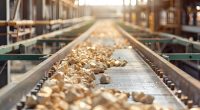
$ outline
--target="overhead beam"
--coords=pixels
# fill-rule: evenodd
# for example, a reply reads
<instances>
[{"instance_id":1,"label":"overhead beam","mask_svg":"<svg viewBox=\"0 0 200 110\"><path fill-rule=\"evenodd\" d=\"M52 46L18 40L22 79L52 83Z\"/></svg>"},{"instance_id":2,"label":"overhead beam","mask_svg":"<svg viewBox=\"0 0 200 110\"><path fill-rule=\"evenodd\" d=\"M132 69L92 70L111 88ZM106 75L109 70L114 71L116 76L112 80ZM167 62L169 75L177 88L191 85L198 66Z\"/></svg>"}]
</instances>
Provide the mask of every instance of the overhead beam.
<instances>
[{"instance_id":1,"label":"overhead beam","mask_svg":"<svg viewBox=\"0 0 200 110\"><path fill-rule=\"evenodd\" d=\"M5 54L13 51L14 50L20 49L19 48L19 46L22 45L26 46L26 47L34 45L38 42L36 41L46 38L46 39L51 38L53 38L57 36L59 36L63 34L71 31L75 29L78 29L92 22L82 22L84 23L77 24L73 26L63 29L49 33L38 36L31 39L26 40L18 42L8 45L4 44L3 46L0 46L0 54Z\"/></svg>"},{"instance_id":2,"label":"overhead beam","mask_svg":"<svg viewBox=\"0 0 200 110\"><path fill-rule=\"evenodd\" d=\"M54 25L58 24L62 25L66 25L78 23L84 21L90 20L93 18L91 17L87 16L89 17L84 17L72 19L62 20L63 19L51 20L16 20L4 21L6 20L0 21L0 26L3 26L1 27L6 26L35 26L50 25Z\"/></svg>"}]
</instances>

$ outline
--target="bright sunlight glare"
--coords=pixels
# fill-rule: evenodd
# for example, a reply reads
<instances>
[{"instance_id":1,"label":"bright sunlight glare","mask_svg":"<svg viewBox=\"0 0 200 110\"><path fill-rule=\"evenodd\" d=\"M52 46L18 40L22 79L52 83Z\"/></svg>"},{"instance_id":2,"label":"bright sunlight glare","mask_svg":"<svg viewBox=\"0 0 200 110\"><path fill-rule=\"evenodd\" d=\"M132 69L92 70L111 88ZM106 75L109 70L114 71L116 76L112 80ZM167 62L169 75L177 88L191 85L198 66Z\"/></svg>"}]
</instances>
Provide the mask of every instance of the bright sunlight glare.
<instances>
[{"instance_id":1,"label":"bright sunlight glare","mask_svg":"<svg viewBox=\"0 0 200 110\"><path fill-rule=\"evenodd\" d=\"M82 5L95 5L96 6L101 5L108 5L115 6L119 6L123 5L123 0L79 0L79 4ZM134 5L136 4L136 0L132 0L131 4L132 2L132 5ZM130 0L125 0L125 3L126 5L129 4Z\"/></svg>"}]
</instances>

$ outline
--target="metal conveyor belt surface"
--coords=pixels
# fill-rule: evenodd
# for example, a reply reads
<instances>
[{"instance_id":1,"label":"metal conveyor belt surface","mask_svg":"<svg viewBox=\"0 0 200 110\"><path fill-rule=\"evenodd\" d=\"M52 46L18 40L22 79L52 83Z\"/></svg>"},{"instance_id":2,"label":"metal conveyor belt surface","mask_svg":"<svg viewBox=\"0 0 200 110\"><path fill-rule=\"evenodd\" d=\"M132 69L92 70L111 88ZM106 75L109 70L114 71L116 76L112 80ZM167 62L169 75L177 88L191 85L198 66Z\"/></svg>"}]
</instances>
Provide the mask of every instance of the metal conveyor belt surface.
<instances>
[{"instance_id":1,"label":"metal conveyor belt surface","mask_svg":"<svg viewBox=\"0 0 200 110\"><path fill-rule=\"evenodd\" d=\"M107 88L113 88L128 92L132 92L134 91L139 92L143 92L147 94L153 95L155 97L155 101L154 102L166 107L171 107L175 109L175 110L179 110L184 108L184 106L171 92L158 77L154 72L148 65L139 55L134 49L116 49L112 57L115 58L119 58L124 59L128 61L128 64L124 67L116 67L106 70L106 73L110 74L112 79L111 83L106 85L98 84L98 79L97 82L97 86L98 88L102 87ZM112 42L107 39L99 42L109 44ZM100 78L101 75L97 76Z\"/></svg>"}]
</instances>

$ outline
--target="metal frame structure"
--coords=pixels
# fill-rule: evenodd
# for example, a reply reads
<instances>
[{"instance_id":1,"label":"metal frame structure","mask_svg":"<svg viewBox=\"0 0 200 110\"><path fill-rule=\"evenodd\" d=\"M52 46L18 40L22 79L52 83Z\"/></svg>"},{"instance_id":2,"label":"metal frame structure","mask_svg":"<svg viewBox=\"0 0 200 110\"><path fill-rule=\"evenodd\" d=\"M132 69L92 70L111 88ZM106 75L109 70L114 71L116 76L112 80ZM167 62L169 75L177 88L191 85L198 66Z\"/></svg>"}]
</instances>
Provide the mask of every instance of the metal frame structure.
<instances>
[{"instance_id":1,"label":"metal frame structure","mask_svg":"<svg viewBox=\"0 0 200 110\"><path fill-rule=\"evenodd\" d=\"M5 26L10 24L11 28L9 34L9 35L17 41L21 39L25 36L33 37L34 32L36 29L36 34L41 35L39 34L44 34L44 32L52 31L56 29L58 29L67 25L65 25L68 21L65 20L70 19L79 18L84 16L86 15L82 11L78 12L79 10L79 0L77 0L77 4L75 4L75 0L55 0L57 1L51 0L39 0L41 1L28 0L24 1L20 0L11 0L13 1L6 0L7 3L8 1L8 5L2 2L1 4L8 7L5 7L7 8L1 10L2 12L4 11L9 15L9 20L4 19L0 19L0 26L6 27ZM6 34L5 32L3 33L1 32L0 34ZM33 25L37 25L34 28ZM73 13L78 13L76 14L71 14Z\"/></svg>"},{"instance_id":2,"label":"metal frame structure","mask_svg":"<svg viewBox=\"0 0 200 110\"><path fill-rule=\"evenodd\" d=\"M86 32L76 39L60 50L54 54L46 60L35 67L30 71L26 73L20 81L16 83L12 83L12 82L8 85L0 90L0 105L1 109L10 109L18 102L19 102L22 97L30 92L35 86L38 82L46 76L47 78L47 74L49 70L53 65L56 62L62 59L64 59L67 54L77 45L81 42L82 42L89 37L89 36L94 29L95 27L95 25L92 27Z\"/></svg>"},{"instance_id":3,"label":"metal frame structure","mask_svg":"<svg viewBox=\"0 0 200 110\"><path fill-rule=\"evenodd\" d=\"M93 25L89 30L70 43L62 49L54 54L53 55L30 71L25 74L20 81L15 83L11 83L7 86L0 90L0 99L1 97L0 103L0 107L2 107L2 109L10 109L16 105L16 103L20 101L22 97L31 92L38 82L49 77L47 74L48 74L49 70L53 65L54 63L59 61L63 59L75 46L82 42L86 40L96 27L96 25ZM118 27L119 31L123 34L122 35L129 39L132 45L133 44L135 49L137 49L140 54L145 61L147 61L152 62L150 66L154 65L154 68L157 67L162 69L165 75L166 75L174 82L175 82L177 88L181 89L185 95L194 100L195 104L200 104L199 102L200 98L199 93L200 95L200 82L199 82L191 77L181 70L173 65L163 58L148 48L122 29L122 28Z\"/></svg>"},{"instance_id":4,"label":"metal frame structure","mask_svg":"<svg viewBox=\"0 0 200 110\"><path fill-rule=\"evenodd\" d=\"M72 31L70 30L78 29L83 26L87 24L88 24L88 22L84 22L84 21L88 21L93 19L86 19L88 20L83 20L82 23L77 24L68 28L63 29L49 33L34 37L34 38L18 42L8 45L6 45L0 46L0 54L3 54L11 52L11 51L19 49L19 45L29 46L33 45L37 43L37 41L42 40L44 40L44 38L47 39L53 38L57 36L62 35L64 33Z\"/></svg>"},{"instance_id":5,"label":"metal frame structure","mask_svg":"<svg viewBox=\"0 0 200 110\"><path fill-rule=\"evenodd\" d=\"M157 54L162 55L162 56L170 61L173 61L173 63L186 72L192 76L197 79L200 79L200 72L199 74L200 69L198 65L199 63L199 59L194 55L200 53L200 43L196 41L192 41L181 37L179 36L166 33L158 32L152 32L148 29L142 28L138 26L132 25L128 23L122 24L124 23L119 23L120 25L121 26L135 37L137 37L137 39L142 41L142 38L144 41L144 38L146 43L143 44L150 46L149 47L152 49L157 51ZM171 58L169 60L167 54L171 54L172 53L163 52L166 48L167 46L173 50L174 55L169 57ZM169 42L161 42L161 38L162 40L169 39L173 39ZM144 34L138 34L138 32L142 32ZM179 47L176 47L177 46ZM165 54L167 55L164 55Z\"/></svg>"},{"instance_id":6,"label":"metal frame structure","mask_svg":"<svg viewBox=\"0 0 200 110\"><path fill-rule=\"evenodd\" d=\"M123 29L119 27L119 29L122 34L129 39L129 40L139 52L145 61L149 61L147 62L152 65L149 66L153 66L154 70L156 68L154 67L160 68L169 79L173 81L178 88L182 90L184 94L193 100L195 104L200 105L200 82L189 75L163 58L153 51L147 47L137 40L132 36L124 30Z\"/></svg>"},{"instance_id":7,"label":"metal frame structure","mask_svg":"<svg viewBox=\"0 0 200 110\"><path fill-rule=\"evenodd\" d=\"M8 45L6 45L0 46L0 60L1 62L5 62L13 60L29 60L31 61L36 60L43 61L51 55L39 54L33 54L35 53L29 54L28 55L24 49L29 48L27 47L32 47L35 45L39 45L43 46L45 44L56 44L58 47L60 43L62 43L67 44L73 40L74 40L74 38L65 38L64 36L60 37L57 37L64 34L76 32L78 34L77 32L85 32L83 31L87 29L93 24L93 20L91 19L84 19L78 24L74 24L72 23L73 26L63 29L46 34L34 37L34 38L22 41ZM23 53L17 54L9 54L12 52L17 50L19 50L23 51ZM10 75L10 71L6 74L2 72L1 71L1 75L5 75L5 77L8 77ZM2 84L0 87L2 87L9 83L10 81L6 82L8 83L0 83ZM0 77L1 82L2 81L6 81L4 77ZM4 68L0 68L3 70L5 69L6 71L5 66ZM10 80L10 78L7 79ZM67 37L67 35L65 36ZM9 68L8 70L10 70ZM77 31L78 30L80 31Z\"/></svg>"},{"instance_id":8,"label":"metal frame structure","mask_svg":"<svg viewBox=\"0 0 200 110\"><path fill-rule=\"evenodd\" d=\"M10 61L8 60L21 59L21 55L13 55L16 51L22 48L30 47L36 44L43 44L47 42L51 42L55 44L66 41L60 39L55 42L52 41L56 39L50 40L49 38L53 38L57 35L60 35L80 26L76 25L71 28L67 28L73 25L87 21L92 17L86 17L86 12L79 9L79 0L1 0L0 3L1 10L0 11L0 55L1 53L0 60L0 75L0 88L10 82ZM1 55L3 54L7 54L12 53L13 58L8 55ZM49 39L44 41L43 37L47 38ZM28 53L26 57L30 56ZM27 53L22 53L25 54Z\"/></svg>"},{"instance_id":9,"label":"metal frame structure","mask_svg":"<svg viewBox=\"0 0 200 110\"><path fill-rule=\"evenodd\" d=\"M174 35L166 33L158 32L153 32L153 33L149 30L148 29L144 29L135 25L132 25L128 23L122 24L124 23L119 23L121 27L122 26L126 31L127 29L129 33L134 33L132 34L138 36L142 37L137 40L140 40L142 42L152 43L159 42L170 43L182 45L187 47L189 51L190 50L199 50L200 52L200 43L196 41L192 41L181 37L181 36ZM131 31L134 29L136 29L143 32L142 36L141 34L133 34L135 33ZM143 38L144 36L149 37L149 38ZM152 37L160 37L158 38L151 38Z\"/></svg>"}]
</instances>

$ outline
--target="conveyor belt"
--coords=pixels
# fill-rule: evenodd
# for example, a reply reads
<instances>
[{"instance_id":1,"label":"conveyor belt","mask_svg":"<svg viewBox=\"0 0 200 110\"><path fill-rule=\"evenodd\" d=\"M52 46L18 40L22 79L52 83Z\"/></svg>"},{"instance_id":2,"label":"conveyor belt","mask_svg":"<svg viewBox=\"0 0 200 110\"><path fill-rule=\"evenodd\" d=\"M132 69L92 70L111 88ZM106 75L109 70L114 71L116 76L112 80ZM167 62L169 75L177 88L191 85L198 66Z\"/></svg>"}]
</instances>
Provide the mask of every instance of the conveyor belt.
<instances>
[{"instance_id":1,"label":"conveyor belt","mask_svg":"<svg viewBox=\"0 0 200 110\"><path fill-rule=\"evenodd\" d=\"M144 93L153 95L155 98L155 103L157 103L163 106L167 107L171 107L177 110L181 109L185 108L184 107L183 103L178 100L170 91L160 79L148 65L138 54L134 49L118 49L114 52L112 57L117 59L118 58L124 59L129 62L128 63L125 67L116 67L106 70L106 73L110 74L112 79L112 83L105 85L99 84L98 79L96 83L98 84L97 88L102 88L100 87L109 88L113 88L128 92L134 92L132 91L140 92L144 92ZM98 44L109 45L113 45L113 40L111 39L100 39L102 40L96 39L92 39ZM97 76L100 78L101 75Z\"/></svg>"},{"instance_id":2,"label":"conveyor belt","mask_svg":"<svg viewBox=\"0 0 200 110\"><path fill-rule=\"evenodd\" d=\"M139 92L145 92L146 94L150 94L154 96L155 96L155 103L157 103L163 106L169 107L169 106L177 110L179 110L185 107L180 100L177 99L162 81L158 78L154 72L145 62L134 49L116 49L112 57L124 59L128 61L128 63L125 67L109 68L106 72L111 75L112 81L110 84L104 85L99 84L99 77L98 75L97 82L97 88L103 87L108 88L114 88L119 89L123 91L132 92L134 91ZM88 37L95 28L97 28L97 24L95 26L71 43L55 54L44 62L39 65L26 75L20 82L15 85L11 85L11 86L6 88L1 92L0 93L0 97L1 99L1 96L3 101L0 101L0 107L1 109L1 105L5 104L5 108L10 108L10 104L11 105L17 102L19 98L20 97L28 92L40 79L44 77L44 72L45 74L48 70L48 69L52 67L53 63L54 63L64 58L74 47L82 42L86 39L88 38ZM99 40L92 37L89 37L93 39L95 43L99 44L110 45L114 45L114 43L111 39L107 38L100 40ZM9 103L2 102L6 101ZM123 39L123 37L120 38ZM21 90L22 92L19 91ZM131 99L130 100L132 103Z\"/></svg>"},{"instance_id":3,"label":"conveyor belt","mask_svg":"<svg viewBox=\"0 0 200 110\"><path fill-rule=\"evenodd\" d=\"M143 91L145 93L153 95L155 98L155 103L157 103L163 106L168 107L172 107L176 110L179 110L183 108L184 107L182 103L178 100L174 96L170 91L156 75L154 72L143 60L136 52L136 51L128 49L119 49L115 51L113 57L115 58L119 58L119 57L128 61L128 64L124 67L120 67L108 69L106 72L111 75L112 79L112 83L105 85L98 84L98 87L113 88L119 89L123 91L131 92L134 91L139 92Z\"/></svg>"}]
</instances>

